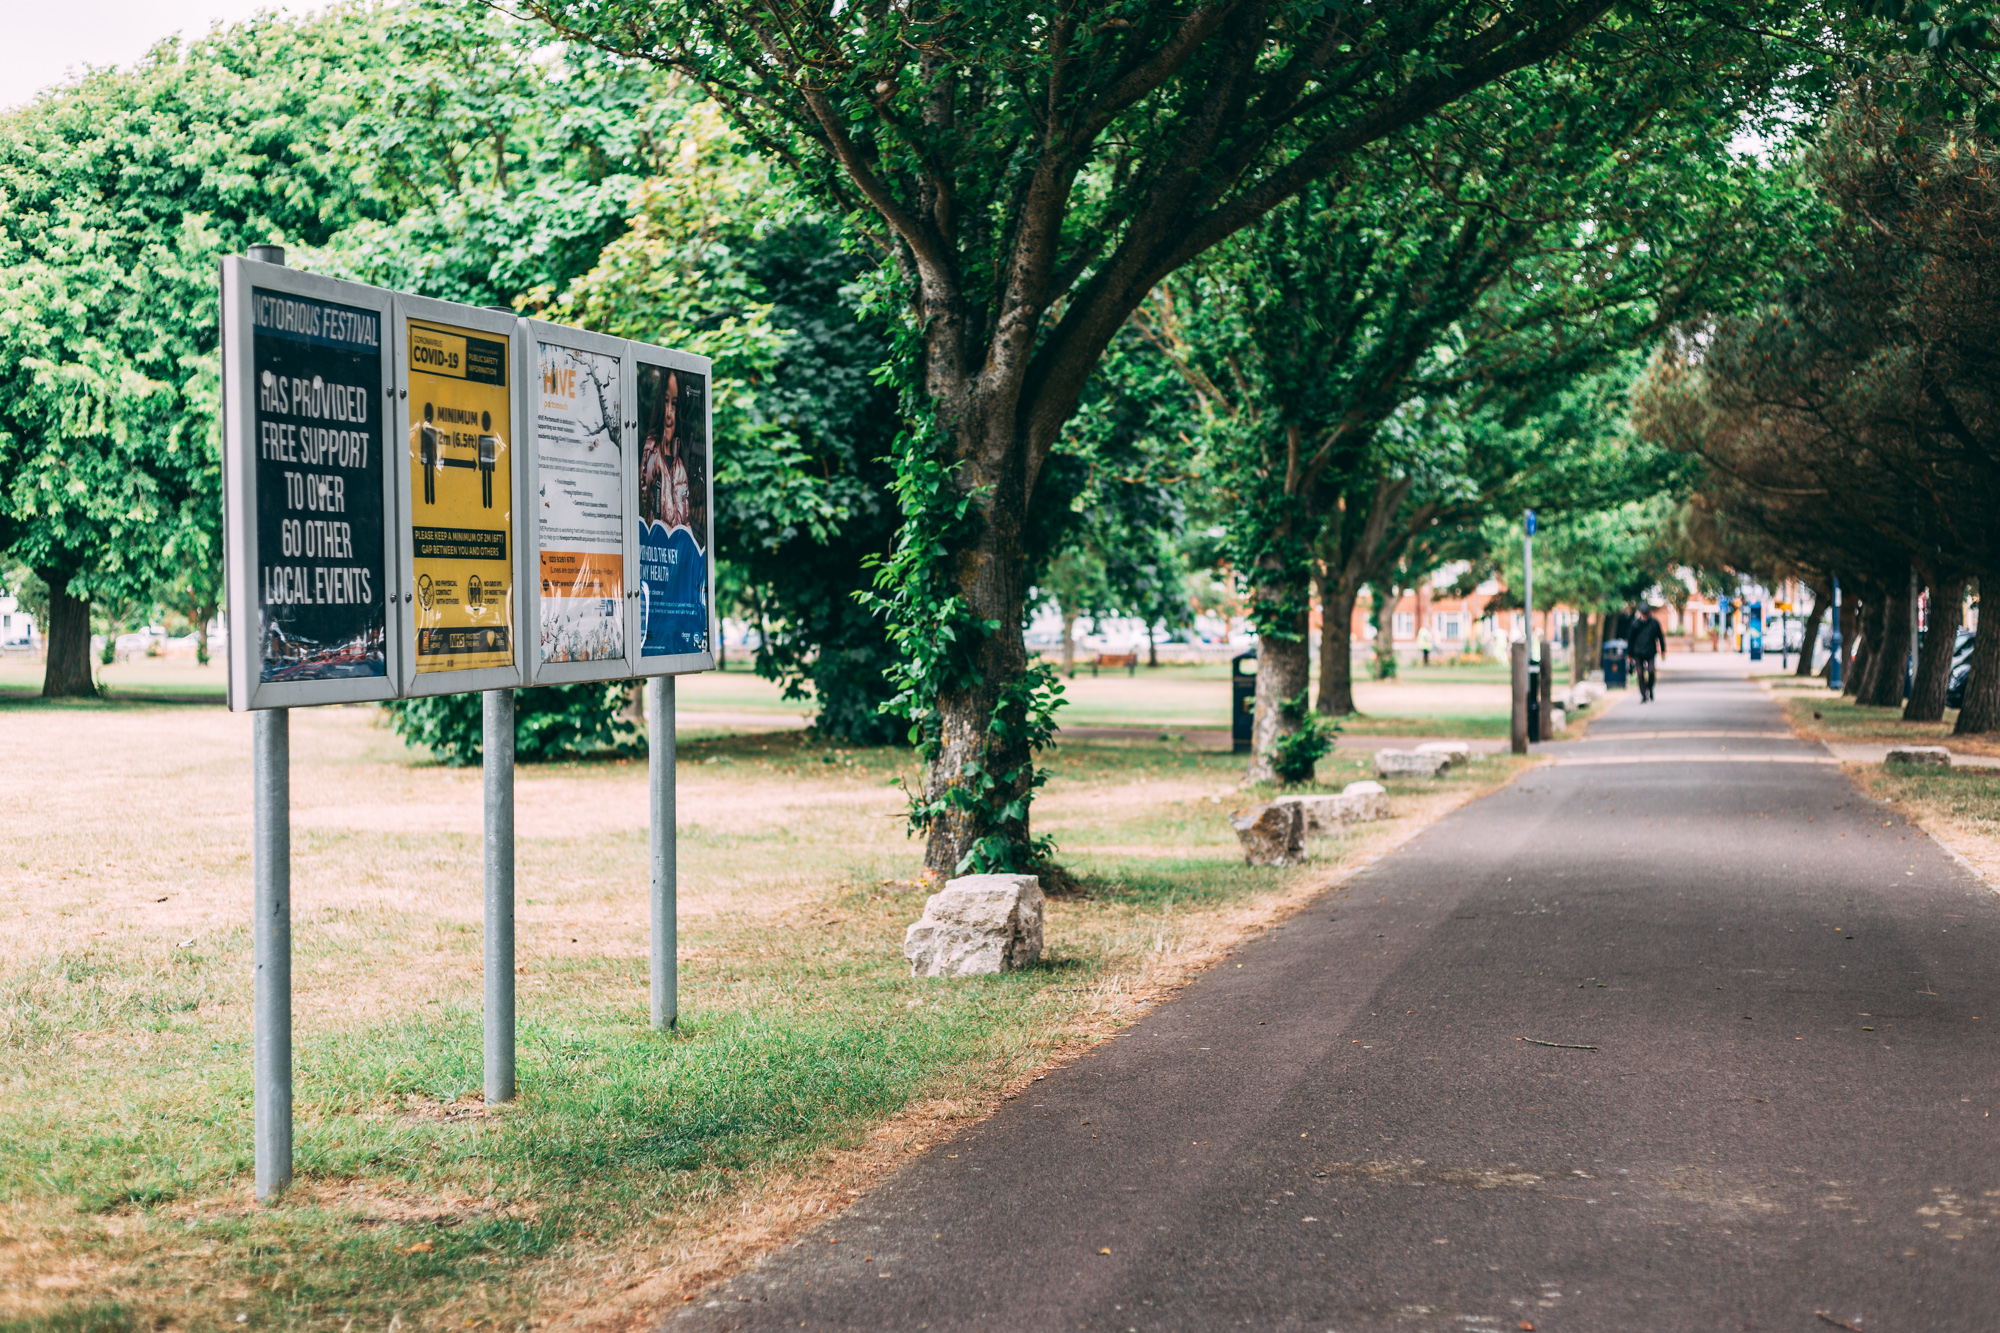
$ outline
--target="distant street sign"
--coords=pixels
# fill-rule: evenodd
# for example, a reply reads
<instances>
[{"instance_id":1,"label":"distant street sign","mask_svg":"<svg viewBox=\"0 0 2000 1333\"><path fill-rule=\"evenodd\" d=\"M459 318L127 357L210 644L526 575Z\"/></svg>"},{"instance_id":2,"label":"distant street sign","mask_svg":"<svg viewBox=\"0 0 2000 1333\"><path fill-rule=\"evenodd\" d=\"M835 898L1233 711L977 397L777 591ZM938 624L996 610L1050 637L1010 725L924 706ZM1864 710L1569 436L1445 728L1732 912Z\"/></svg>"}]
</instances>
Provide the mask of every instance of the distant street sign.
<instances>
[{"instance_id":1,"label":"distant street sign","mask_svg":"<svg viewBox=\"0 0 2000 1333\"><path fill-rule=\"evenodd\" d=\"M1531 537L1536 534L1536 518L1534 510L1530 509L1524 512L1525 531L1526 535Z\"/></svg>"},{"instance_id":2,"label":"distant street sign","mask_svg":"<svg viewBox=\"0 0 2000 1333\"><path fill-rule=\"evenodd\" d=\"M231 614L229 700L233 710L386 699L396 696L398 655L387 609L398 592L390 521L394 483L387 460L385 420L392 377L385 342L394 297L382 290L232 256L222 263L223 384L225 437L226 583Z\"/></svg>"}]
</instances>

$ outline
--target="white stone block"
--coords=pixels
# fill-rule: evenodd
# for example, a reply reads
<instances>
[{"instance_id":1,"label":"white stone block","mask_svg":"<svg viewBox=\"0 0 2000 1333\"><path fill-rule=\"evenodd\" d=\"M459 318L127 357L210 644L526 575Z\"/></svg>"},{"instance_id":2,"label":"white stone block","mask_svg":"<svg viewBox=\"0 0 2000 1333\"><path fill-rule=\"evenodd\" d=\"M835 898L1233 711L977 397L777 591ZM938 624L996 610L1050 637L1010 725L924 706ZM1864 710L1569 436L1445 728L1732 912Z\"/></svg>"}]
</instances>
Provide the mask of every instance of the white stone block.
<instances>
[{"instance_id":1,"label":"white stone block","mask_svg":"<svg viewBox=\"0 0 2000 1333\"><path fill-rule=\"evenodd\" d=\"M1468 742L1455 740L1425 742L1415 747L1416 752L1426 754L1443 754L1454 764L1463 764L1471 759L1471 750Z\"/></svg>"},{"instance_id":2,"label":"white stone block","mask_svg":"<svg viewBox=\"0 0 2000 1333\"><path fill-rule=\"evenodd\" d=\"M1448 770L1451 760L1447 755L1414 750L1382 749L1375 752L1374 767L1378 777L1440 777Z\"/></svg>"},{"instance_id":3,"label":"white stone block","mask_svg":"<svg viewBox=\"0 0 2000 1333\"><path fill-rule=\"evenodd\" d=\"M993 974L1018 969L1038 960L1043 946L1044 897L1037 876L1008 874L969 875L949 880L943 891L928 898L923 917L907 929L904 950L915 976L950 977Z\"/></svg>"},{"instance_id":4,"label":"white stone block","mask_svg":"<svg viewBox=\"0 0 2000 1333\"><path fill-rule=\"evenodd\" d=\"M1366 822L1389 819L1391 815L1386 789L1379 783L1369 779L1348 784L1339 797L1345 818L1352 822Z\"/></svg>"}]
</instances>

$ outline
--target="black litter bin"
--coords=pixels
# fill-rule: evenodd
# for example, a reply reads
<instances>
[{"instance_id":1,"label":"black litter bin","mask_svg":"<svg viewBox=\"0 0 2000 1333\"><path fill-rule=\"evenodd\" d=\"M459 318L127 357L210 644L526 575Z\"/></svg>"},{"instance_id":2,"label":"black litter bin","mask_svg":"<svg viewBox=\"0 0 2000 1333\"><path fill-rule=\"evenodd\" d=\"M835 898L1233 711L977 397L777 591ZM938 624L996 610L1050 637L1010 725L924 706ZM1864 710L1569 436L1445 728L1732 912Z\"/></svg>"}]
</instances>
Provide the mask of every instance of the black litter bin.
<instances>
[{"instance_id":1,"label":"black litter bin","mask_svg":"<svg viewBox=\"0 0 2000 1333\"><path fill-rule=\"evenodd\" d=\"M1602 644L1601 665L1604 684L1607 689L1622 689L1627 687L1627 641L1621 638L1605 639Z\"/></svg>"},{"instance_id":2,"label":"black litter bin","mask_svg":"<svg viewBox=\"0 0 2000 1333\"><path fill-rule=\"evenodd\" d=\"M1231 685L1232 707L1232 738L1234 753L1248 753L1252 747L1256 686L1257 654L1254 649L1232 659Z\"/></svg>"}]
</instances>

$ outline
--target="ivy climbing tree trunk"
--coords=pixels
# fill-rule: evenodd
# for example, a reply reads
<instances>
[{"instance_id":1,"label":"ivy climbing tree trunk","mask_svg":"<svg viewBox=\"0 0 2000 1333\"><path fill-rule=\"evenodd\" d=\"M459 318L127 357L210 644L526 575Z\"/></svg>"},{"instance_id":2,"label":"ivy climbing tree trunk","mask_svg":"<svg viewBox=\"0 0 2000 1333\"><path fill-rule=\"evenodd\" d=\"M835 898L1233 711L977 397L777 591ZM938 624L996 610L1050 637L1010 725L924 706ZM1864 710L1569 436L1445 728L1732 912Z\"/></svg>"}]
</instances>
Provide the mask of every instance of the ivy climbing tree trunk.
<instances>
[{"instance_id":1,"label":"ivy climbing tree trunk","mask_svg":"<svg viewBox=\"0 0 2000 1333\"><path fill-rule=\"evenodd\" d=\"M69 588L75 574L68 570L37 569L36 574L49 587L50 621L47 632L47 652L43 698L75 698L92 696L95 692L90 663L90 642L89 599L72 595Z\"/></svg>"}]
</instances>

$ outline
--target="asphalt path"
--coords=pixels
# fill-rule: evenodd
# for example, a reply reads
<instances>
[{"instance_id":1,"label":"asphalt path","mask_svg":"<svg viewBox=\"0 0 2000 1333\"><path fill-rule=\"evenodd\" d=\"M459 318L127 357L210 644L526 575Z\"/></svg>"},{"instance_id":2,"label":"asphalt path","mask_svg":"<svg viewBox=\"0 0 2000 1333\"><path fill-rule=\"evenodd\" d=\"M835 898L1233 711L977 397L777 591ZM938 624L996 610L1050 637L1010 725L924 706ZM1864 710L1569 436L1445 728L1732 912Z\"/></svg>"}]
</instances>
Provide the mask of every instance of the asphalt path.
<instances>
[{"instance_id":1,"label":"asphalt path","mask_svg":"<svg viewBox=\"0 0 2000 1333\"><path fill-rule=\"evenodd\" d=\"M931 1152L807 1238L662 1319L676 1329L1193 1330L1819 1330L2000 1330L2000 1066L2000 899L1945 851L1857 790L1821 748L1794 740L1768 696L1722 667L1684 658L1662 673L1658 703L1627 699L1582 741L1545 747L1558 761L1455 813L1251 944L1091 1056L1052 1073L981 1125Z\"/></svg>"}]
</instances>

